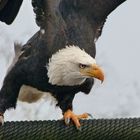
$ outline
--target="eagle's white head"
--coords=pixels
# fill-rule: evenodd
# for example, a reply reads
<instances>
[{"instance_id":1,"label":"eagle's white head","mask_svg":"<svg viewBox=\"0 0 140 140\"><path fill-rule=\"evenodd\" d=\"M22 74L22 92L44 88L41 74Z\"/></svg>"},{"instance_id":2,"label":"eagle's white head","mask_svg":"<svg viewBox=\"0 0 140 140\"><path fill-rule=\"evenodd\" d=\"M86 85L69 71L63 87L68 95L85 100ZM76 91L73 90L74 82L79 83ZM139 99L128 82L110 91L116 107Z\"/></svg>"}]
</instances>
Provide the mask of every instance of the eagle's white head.
<instances>
[{"instance_id":1,"label":"eagle's white head","mask_svg":"<svg viewBox=\"0 0 140 140\"><path fill-rule=\"evenodd\" d=\"M53 54L49 61L48 66L47 65L48 71L49 83L54 84L52 85L67 86L79 85L82 84L86 79L87 78L96 78L102 81L104 80L104 75L102 71L97 65L95 59L83 50L76 46L67 46L54 54Z\"/></svg>"}]
</instances>

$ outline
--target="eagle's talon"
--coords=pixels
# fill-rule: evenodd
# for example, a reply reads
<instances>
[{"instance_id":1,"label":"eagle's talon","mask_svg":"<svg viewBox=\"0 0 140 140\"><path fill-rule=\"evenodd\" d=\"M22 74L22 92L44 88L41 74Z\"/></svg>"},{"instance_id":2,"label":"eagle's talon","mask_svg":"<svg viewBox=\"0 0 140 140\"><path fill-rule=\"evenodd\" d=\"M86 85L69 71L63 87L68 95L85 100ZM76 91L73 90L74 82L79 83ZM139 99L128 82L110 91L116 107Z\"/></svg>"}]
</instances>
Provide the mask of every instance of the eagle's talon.
<instances>
[{"instance_id":1,"label":"eagle's talon","mask_svg":"<svg viewBox=\"0 0 140 140\"><path fill-rule=\"evenodd\" d=\"M89 117L89 118L93 119L93 115L89 113L87 113Z\"/></svg>"},{"instance_id":2,"label":"eagle's talon","mask_svg":"<svg viewBox=\"0 0 140 140\"><path fill-rule=\"evenodd\" d=\"M70 124L70 118L65 118L65 124L68 125Z\"/></svg>"},{"instance_id":3,"label":"eagle's talon","mask_svg":"<svg viewBox=\"0 0 140 140\"><path fill-rule=\"evenodd\" d=\"M0 116L0 126L4 125L4 117L1 113Z\"/></svg>"},{"instance_id":4,"label":"eagle's talon","mask_svg":"<svg viewBox=\"0 0 140 140\"><path fill-rule=\"evenodd\" d=\"M78 132L79 131L82 131L81 125L80 127L77 127Z\"/></svg>"},{"instance_id":5,"label":"eagle's talon","mask_svg":"<svg viewBox=\"0 0 140 140\"><path fill-rule=\"evenodd\" d=\"M72 120L78 130L81 131L81 125L79 121L81 119L85 119L89 117L90 115L90 117L93 115L86 113L85 113L81 115L75 115L71 110L67 110L64 114L64 120L66 125L68 125L70 122L70 118Z\"/></svg>"}]
</instances>

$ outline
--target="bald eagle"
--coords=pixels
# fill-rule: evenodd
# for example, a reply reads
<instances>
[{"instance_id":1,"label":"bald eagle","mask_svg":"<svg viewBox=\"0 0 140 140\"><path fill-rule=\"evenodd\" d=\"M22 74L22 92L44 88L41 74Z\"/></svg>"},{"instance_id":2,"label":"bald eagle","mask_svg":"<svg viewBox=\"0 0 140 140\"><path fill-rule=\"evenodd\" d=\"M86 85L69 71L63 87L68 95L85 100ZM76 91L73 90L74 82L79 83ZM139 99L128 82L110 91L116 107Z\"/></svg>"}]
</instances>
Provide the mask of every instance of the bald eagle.
<instances>
[{"instance_id":1,"label":"bald eagle","mask_svg":"<svg viewBox=\"0 0 140 140\"><path fill-rule=\"evenodd\" d=\"M48 94L50 94L56 99L57 103L56 105L60 107L64 116L65 123L69 125L70 119L73 121L77 128L80 128L80 124L79 119L83 118L87 118L89 114L87 113L80 115L75 115L72 110L73 110L72 104L74 97L79 91L83 92L88 95L94 83L94 77L102 81L104 80L104 74L101 68L96 64L95 55L96 53L95 42L101 34L103 26L107 16L111 12L119 5L126 0L89 0L88 2L84 0L51 0L53 1L45 0L32 0L32 4L36 15L36 22L40 29L22 48L20 53L16 62L8 72L4 80L3 85L0 91L0 121L3 122L3 115L6 110L10 108L15 108L21 87L24 85Z\"/></svg>"}]
</instances>

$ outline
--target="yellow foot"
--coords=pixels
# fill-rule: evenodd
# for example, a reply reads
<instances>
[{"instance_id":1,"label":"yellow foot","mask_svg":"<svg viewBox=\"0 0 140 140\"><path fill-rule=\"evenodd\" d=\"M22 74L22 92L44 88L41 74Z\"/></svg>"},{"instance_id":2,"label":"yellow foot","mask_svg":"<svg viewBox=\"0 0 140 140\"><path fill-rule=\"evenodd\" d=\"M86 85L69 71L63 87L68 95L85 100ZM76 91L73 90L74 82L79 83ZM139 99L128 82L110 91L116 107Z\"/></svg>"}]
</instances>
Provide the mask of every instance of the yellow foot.
<instances>
[{"instance_id":1,"label":"yellow foot","mask_svg":"<svg viewBox=\"0 0 140 140\"><path fill-rule=\"evenodd\" d=\"M87 113L81 114L83 115L78 115L74 114L71 110L67 110L64 114L63 118L64 117L65 124L68 125L69 125L70 121L70 118L72 120L78 130L81 130L81 125L79 121L81 119L87 119L89 117L93 118L91 117L93 116Z\"/></svg>"}]
</instances>

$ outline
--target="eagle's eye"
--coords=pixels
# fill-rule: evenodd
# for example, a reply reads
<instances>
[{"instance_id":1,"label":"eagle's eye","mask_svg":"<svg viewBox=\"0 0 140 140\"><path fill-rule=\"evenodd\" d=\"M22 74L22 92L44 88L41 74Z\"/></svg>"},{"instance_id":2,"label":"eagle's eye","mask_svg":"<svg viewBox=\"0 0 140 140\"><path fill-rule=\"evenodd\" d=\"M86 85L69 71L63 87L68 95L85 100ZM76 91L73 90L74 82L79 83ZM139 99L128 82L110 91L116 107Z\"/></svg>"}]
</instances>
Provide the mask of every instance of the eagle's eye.
<instances>
[{"instance_id":1,"label":"eagle's eye","mask_svg":"<svg viewBox=\"0 0 140 140\"><path fill-rule=\"evenodd\" d=\"M89 66L86 66L88 65L82 64L80 63L79 66L79 68L83 69Z\"/></svg>"}]
</instances>

